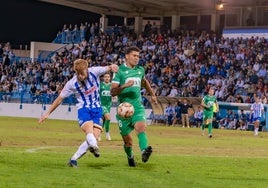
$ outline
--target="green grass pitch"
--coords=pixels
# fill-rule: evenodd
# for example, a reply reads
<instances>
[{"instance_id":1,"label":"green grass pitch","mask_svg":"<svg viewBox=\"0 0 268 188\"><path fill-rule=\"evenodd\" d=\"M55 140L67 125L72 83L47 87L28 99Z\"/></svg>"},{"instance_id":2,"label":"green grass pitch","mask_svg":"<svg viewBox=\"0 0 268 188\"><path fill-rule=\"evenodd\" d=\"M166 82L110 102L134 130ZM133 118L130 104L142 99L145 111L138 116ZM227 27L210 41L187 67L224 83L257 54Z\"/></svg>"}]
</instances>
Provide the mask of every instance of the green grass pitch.
<instances>
[{"instance_id":1,"label":"green grass pitch","mask_svg":"<svg viewBox=\"0 0 268 188\"><path fill-rule=\"evenodd\" d=\"M123 151L122 142L116 124L111 124L111 133L112 141L106 141L103 132L102 139L99 143L101 154L100 158L95 158L90 152L78 160L78 169L67 167L68 160L85 138L76 121L53 120L49 119L40 126L37 119L29 118L0 117L0 187L7 188L62 188L87 188L91 187L98 188L168 188L233 188L266 187L268 182L268 132L260 132L259 136L254 136L251 131L223 130L214 129L212 139L202 135L199 128L191 128L169 127L157 125L151 125L147 127L147 132L149 143L153 148L152 156L147 163L142 163L136 136L133 132L134 144L134 151L138 166L134 168L128 166L126 157Z\"/></svg>"}]
</instances>

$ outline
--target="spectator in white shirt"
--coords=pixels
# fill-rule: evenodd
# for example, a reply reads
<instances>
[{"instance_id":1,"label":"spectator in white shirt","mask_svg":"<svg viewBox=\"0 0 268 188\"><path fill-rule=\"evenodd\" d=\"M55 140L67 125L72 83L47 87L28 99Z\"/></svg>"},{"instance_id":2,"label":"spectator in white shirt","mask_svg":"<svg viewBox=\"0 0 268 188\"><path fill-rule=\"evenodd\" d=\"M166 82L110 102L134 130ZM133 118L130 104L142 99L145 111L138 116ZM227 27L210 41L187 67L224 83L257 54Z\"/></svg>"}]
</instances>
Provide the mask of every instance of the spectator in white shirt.
<instances>
[{"instance_id":1,"label":"spectator in white shirt","mask_svg":"<svg viewBox=\"0 0 268 188\"><path fill-rule=\"evenodd\" d=\"M178 96L178 91L176 87L176 86L173 85L171 90L168 96L170 97L174 97Z\"/></svg>"}]
</instances>

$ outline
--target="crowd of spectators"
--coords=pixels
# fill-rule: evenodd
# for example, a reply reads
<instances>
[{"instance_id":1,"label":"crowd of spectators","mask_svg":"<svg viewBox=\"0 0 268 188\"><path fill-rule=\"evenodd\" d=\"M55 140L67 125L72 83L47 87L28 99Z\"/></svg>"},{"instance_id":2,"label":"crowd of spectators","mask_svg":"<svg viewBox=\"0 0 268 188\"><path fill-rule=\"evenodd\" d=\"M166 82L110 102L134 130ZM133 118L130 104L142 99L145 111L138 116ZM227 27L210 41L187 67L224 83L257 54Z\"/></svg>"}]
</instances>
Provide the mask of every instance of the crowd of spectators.
<instances>
[{"instance_id":1,"label":"crowd of spectators","mask_svg":"<svg viewBox=\"0 0 268 188\"><path fill-rule=\"evenodd\" d=\"M12 55L12 49L10 43L0 44L0 93L23 93L32 95L32 102L44 102L39 99L41 94L45 94L47 103L52 101L62 88L62 87L74 73L72 69L72 64L75 59L80 58L86 59L90 62L90 66L101 65L105 65L116 62L120 64L124 62L124 53L126 48L133 45L137 46L142 50L139 64L145 68L147 78L151 83L153 88L158 96L187 97L201 97L205 95L208 90L212 86L216 88L215 93L218 101L231 102L251 102L254 94L261 96L264 104L267 103L268 91L267 74L268 44L266 38L253 37L245 39L241 38L224 38L211 31L177 30L172 32L168 30L164 32L136 34L125 29L115 33L109 34L101 31L95 22L92 27L85 27L86 24L81 24L80 28L83 28L86 35L81 35L81 42L73 44L71 48L65 48L61 51L54 54L49 61L33 62L24 59L14 62L10 61ZM0 100L8 100L8 97L2 94ZM79 30L79 26L74 27ZM142 89L143 94L147 95Z\"/></svg>"}]
</instances>

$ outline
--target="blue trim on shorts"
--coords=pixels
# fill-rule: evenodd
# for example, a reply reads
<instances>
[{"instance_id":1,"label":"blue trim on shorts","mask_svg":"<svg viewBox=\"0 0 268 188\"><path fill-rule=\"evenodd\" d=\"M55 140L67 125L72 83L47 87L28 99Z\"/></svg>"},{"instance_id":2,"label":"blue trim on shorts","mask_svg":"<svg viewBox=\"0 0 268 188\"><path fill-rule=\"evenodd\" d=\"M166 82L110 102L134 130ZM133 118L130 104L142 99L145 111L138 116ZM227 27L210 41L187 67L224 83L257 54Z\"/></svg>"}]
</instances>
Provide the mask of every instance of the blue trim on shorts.
<instances>
[{"instance_id":1,"label":"blue trim on shorts","mask_svg":"<svg viewBox=\"0 0 268 188\"><path fill-rule=\"evenodd\" d=\"M257 118L253 118L253 122L256 121L260 121L261 119L261 117L255 117Z\"/></svg>"}]
</instances>

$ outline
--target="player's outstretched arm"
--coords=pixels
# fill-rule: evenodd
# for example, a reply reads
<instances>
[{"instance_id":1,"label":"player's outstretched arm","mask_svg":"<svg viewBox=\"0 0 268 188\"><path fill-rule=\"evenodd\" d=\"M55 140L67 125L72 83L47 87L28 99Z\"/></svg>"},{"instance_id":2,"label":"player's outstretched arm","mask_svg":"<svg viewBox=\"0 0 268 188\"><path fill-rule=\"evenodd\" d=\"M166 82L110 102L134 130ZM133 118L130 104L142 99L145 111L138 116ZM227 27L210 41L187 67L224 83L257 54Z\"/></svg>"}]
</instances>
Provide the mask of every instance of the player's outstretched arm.
<instances>
[{"instance_id":1,"label":"player's outstretched arm","mask_svg":"<svg viewBox=\"0 0 268 188\"><path fill-rule=\"evenodd\" d=\"M117 72L118 72L119 67L117 66L119 65L113 64L112 64L108 66L108 71Z\"/></svg>"},{"instance_id":2,"label":"player's outstretched arm","mask_svg":"<svg viewBox=\"0 0 268 188\"><path fill-rule=\"evenodd\" d=\"M148 80L144 78L143 79L141 85L141 86L145 88L147 92L151 95L152 100L156 105L157 101L157 97L156 97L154 92L153 89L152 89L150 84Z\"/></svg>"},{"instance_id":3,"label":"player's outstretched arm","mask_svg":"<svg viewBox=\"0 0 268 188\"><path fill-rule=\"evenodd\" d=\"M61 96L58 96L54 101L50 107L45 114L41 116L38 122L39 122L39 124L43 123L56 108L62 103L63 99Z\"/></svg>"}]
</instances>

